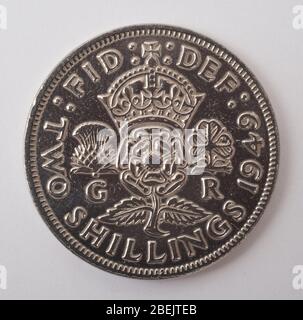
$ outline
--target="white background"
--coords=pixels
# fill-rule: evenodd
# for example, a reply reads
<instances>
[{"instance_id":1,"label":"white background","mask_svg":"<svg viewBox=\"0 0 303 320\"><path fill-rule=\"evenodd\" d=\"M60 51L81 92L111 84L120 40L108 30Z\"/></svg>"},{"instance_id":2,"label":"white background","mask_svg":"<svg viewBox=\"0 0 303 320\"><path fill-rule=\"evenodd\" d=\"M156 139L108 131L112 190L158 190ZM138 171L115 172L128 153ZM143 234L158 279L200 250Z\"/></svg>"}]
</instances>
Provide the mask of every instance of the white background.
<instances>
[{"instance_id":1,"label":"white background","mask_svg":"<svg viewBox=\"0 0 303 320\"><path fill-rule=\"evenodd\" d=\"M288 298L303 299L303 290L294 290L292 286L292 270L294 265L303 265L303 182L302 178L303 80L303 30L295 30L292 25L294 5L303 4L303 0L237 0L222 1L164 0L119 0L102 1L50 0L0 0L0 4L5 5L8 11L8 30L0 30L0 137L1 145L0 162L0 265L5 265L8 271L7 290L0 290L0 299L19 298L31 299L35 298L108 299L155 299ZM96 269L69 252L52 234L39 216L31 198L25 176L24 163L24 137L26 122L34 96L47 76L62 58L85 41L112 29L138 23L163 23L188 28L211 37L235 53L252 70L264 87L272 103L279 127L281 151L279 176L273 196L263 218L245 241L212 267L187 277L167 280L155 281L132 280Z\"/></svg>"}]
</instances>

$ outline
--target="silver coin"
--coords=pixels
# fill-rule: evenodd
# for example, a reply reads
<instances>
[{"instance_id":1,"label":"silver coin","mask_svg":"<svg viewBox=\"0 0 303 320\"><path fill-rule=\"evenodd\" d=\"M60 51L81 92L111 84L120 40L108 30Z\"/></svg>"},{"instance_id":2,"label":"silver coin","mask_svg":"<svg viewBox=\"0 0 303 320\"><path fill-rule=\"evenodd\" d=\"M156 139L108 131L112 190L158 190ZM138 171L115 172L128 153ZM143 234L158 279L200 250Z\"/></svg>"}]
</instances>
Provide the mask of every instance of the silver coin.
<instances>
[{"instance_id":1,"label":"silver coin","mask_svg":"<svg viewBox=\"0 0 303 320\"><path fill-rule=\"evenodd\" d=\"M223 256L243 239L260 218L271 194L278 168L278 145L277 128L269 102L262 88L247 67L227 50L213 41L197 33L174 27L158 25L144 25L124 28L102 35L83 45L61 62L44 83L34 103L28 124L25 146L27 176L34 200L42 217L52 231L67 248L91 264L109 272L136 278L157 279L183 275L208 265Z\"/></svg>"}]
</instances>

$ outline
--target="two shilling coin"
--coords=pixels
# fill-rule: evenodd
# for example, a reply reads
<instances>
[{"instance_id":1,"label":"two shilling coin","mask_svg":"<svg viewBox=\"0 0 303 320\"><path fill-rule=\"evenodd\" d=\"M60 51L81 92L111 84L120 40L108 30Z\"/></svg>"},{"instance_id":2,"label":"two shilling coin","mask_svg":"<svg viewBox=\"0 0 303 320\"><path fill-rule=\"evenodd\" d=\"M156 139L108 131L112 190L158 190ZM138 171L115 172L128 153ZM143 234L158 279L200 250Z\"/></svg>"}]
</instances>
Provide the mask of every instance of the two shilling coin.
<instances>
[{"instance_id":1,"label":"two shilling coin","mask_svg":"<svg viewBox=\"0 0 303 320\"><path fill-rule=\"evenodd\" d=\"M85 44L60 63L45 82L36 99L29 119L26 140L26 164L28 180L36 204L45 222L66 247L88 262L104 270L131 277L156 279L177 276L197 270L217 260L240 242L260 218L269 199L278 169L278 144L277 129L270 104L261 86L247 68L231 53L210 39L187 30L160 25L126 27L101 36Z\"/></svg>"}]
</instances>

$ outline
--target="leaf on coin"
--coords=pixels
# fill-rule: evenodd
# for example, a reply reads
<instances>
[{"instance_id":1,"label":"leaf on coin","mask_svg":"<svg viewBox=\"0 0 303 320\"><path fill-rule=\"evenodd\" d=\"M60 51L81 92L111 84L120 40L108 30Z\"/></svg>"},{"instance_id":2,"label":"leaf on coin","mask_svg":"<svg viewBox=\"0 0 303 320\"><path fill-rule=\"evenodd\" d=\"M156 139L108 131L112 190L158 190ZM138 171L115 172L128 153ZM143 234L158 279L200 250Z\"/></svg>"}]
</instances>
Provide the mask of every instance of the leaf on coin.
<instances>
[{"instance_id":1,"label":"leaf on coin","mask_svg":"<svg viewBox=\"0 0 303 320\"><path fill-rule=\"evenodd\" d=\"M114 224L119 226L128 225L144 224L147 220L148 214L152 209L146 205L145 201L141 198L132 196L131 198L121 200L120 202L116 204L111 208L107 210L105 215L99 217L99 221L100 220L105 223Z\"/></svg>"},{"instance_id":2,"label":"leaf on coin","mask_svg":"<svg viewBox=\"0 0 303 320\"><path fill-rule=\"evenodd\" d=\"M196 204L188 200L180 198L176 196L171 198L167 201L167 205L160 209L160 216L159 223L166 223L186 226L189 225L193 225L197 223L209 220L214 214L202 208Z\"/></svg>"}]
</instances>

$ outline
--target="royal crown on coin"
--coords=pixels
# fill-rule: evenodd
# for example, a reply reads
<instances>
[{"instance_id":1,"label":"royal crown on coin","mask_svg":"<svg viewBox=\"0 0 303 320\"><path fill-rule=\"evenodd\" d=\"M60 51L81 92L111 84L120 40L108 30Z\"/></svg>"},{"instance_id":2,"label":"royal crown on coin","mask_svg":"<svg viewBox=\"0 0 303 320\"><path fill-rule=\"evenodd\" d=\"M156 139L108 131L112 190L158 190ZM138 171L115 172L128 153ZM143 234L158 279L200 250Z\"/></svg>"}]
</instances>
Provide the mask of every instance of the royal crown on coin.
<instances>
[{"instance_id":1,"label":"royal crown on coin","mask_svg":"<svg viewBox=\"0 0 303 320\"><path fill-rule=\"evenodd\" d=\"M206 94L197 92L189 80L179 73L172 69L160 64L161 50L161 45L157 42L144 42L142 45L142 56L145 60L143 64L132 69L124 73L112 83L105 94L98 95L99 99L106 108L116 125L120 127L124 121L135 122L162 121L167 122L176 127L185 128L199 105L203 100Z\"/></svg>"}]
</instances>

